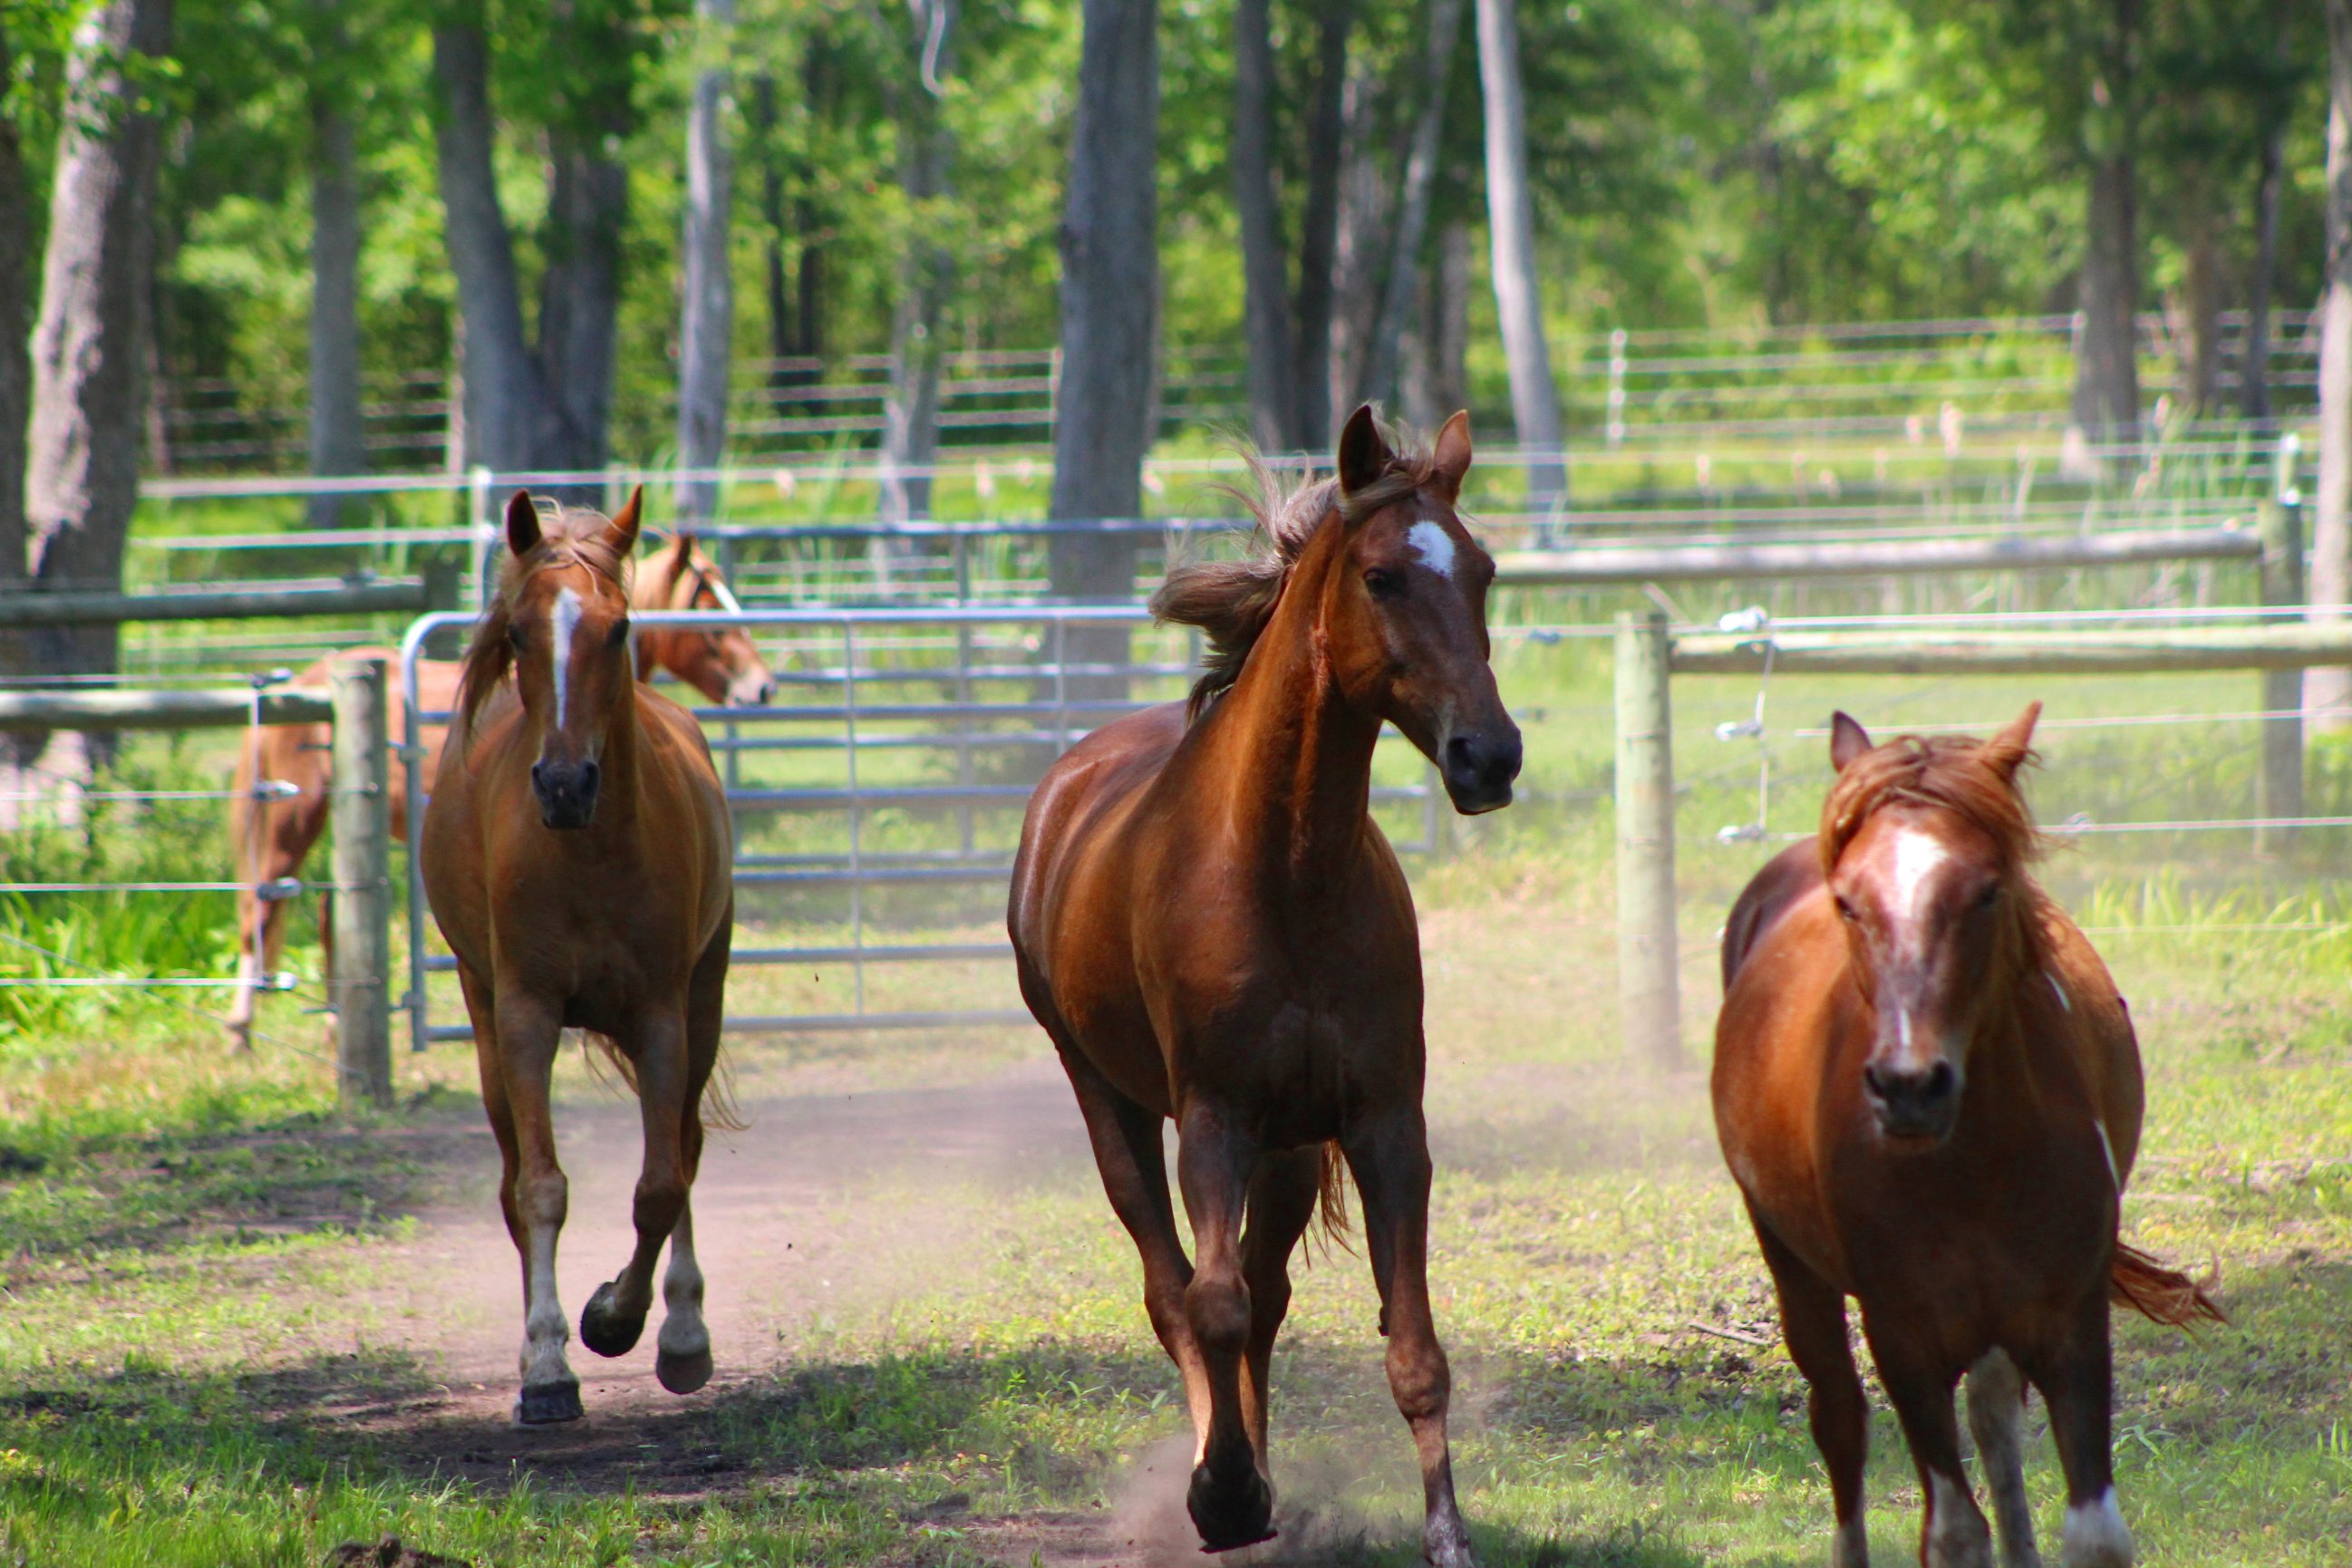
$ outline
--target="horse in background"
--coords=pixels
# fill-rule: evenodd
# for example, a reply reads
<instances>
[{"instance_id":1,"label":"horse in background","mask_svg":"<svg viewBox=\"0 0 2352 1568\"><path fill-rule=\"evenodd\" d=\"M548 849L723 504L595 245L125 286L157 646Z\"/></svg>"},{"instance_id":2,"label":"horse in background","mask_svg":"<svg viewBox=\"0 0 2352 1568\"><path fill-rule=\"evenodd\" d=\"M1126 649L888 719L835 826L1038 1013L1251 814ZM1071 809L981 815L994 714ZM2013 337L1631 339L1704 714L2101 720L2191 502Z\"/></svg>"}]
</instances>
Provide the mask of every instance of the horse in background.
<instances>
[{"instance_id":1,"label":"horse in background","mask_svg":"<svg viewBox=\"0 0 2352 1568\"><path fill-rule=\"evenodd\" d=\"M2042 1390L2066 1481L2066 1568L2126 1568L2133 1555L2112 1481L2110 1300L2168 1325L2221 1316L2196 1284L2118 1240L2120 1199L2139 1144L2144 1104L2141 1064L2126 1007L2088 940L2029 873L2042 845L2017 783L2040 710L2038 702L1991 740L1905 736L1878 746L1843 712L1832 721L1833 782L1816 837L1785 850L1748 886L1727 922L1712 1094L1719 1137L1776 1286L1787 1348L1810 1385L1811 1426L1833 1491L1835 1568L1865 1568L1866 1406L1847 1337L1845 1298L1859 1300L1864 1335L1913 1456L1927 1504L1920 1558L1930 1568L1992 1568L1994 1541L1962 1468L1953 1390L1966 1373L1969 1419L1996 1512L2005 1568L2038 1563L2019 1447L2025 1384Z\"/></svg>"},{"instance_id":2,"label":"horse in background","mask_svg":"<svg viewBox=\"0 0 2352 1568\"><path fill-rule=\"evenodd\" d=\"M635 1346L651 1304L653 1270L665 1241L670 1247L656 1368L663 1386L680 1394L701 1387L712 1370L688 1198L702 1149L704 1100L718 1058L733 911L731 822L706 740L691 713L633 676L627 647L630 604L621 575L637 534L641 490L610 521L584 509L564 509L543 525L527 493L518 493L505 514L509 559L464 659L446 749L417 847L429 906L453 953L474 1032L485 1107L502 1155L501 1207L522 1264L527 1323L515 1419L526 1426L577 1418L583 1412L556 1285L555 1255L568 1195L554 1142L550 1080L563 1028L583 1028L610 1057L641 1100L645 1155L635 1198L635 1249L618 1275L593 1293L581 1316L581 1341L598 1354L616 1357Z\"/></svg>"},{"instance_id":3,"label":"horse in background","mask_svg":"<svg viewBox=\"0 0 2352 1568\"><path fill-rule=\"evenodd\" d=\"M1522 748L1491 671L1484 609L1495 566L1454 511L1472 455L1466 415L1454 415L1426 456L1393 453L1365 406L1344 427L1336 478L1281 496L1261 472L1260 547L1243 562L1178 566L1152 601L1160 616L1205 628L1214 652L1190 700L1127 716L1095 731L1054 763L1031 798L1013 878L1008 920L1024 999L1054 1041L1083 1112L1108 1200L1141 1253L1147 1313L1183 1378L1197 1443L1187 1506L1206 1550L1227 1551L1270 1536L1273 1502L1267 1440L1270 1357L1290 1299L1288 1258L1320 1207L1329 1227L1344 1215L1343 1159L1360 1192L1391 1390L1416 1444L1425 1492L1424 1550L1437 1568L1469 1568L1473 1552L1455 1500L1446 1428L1450 1373L1432 1320L1425 1270L1430 1164L1423 1117L1423 984L1413 902L1400 863L1367 809L1374 744L1387 721L1437 764L1456 809L1484 813L1509 803ZM1160 1140L1166 1120L1179 1129L1178 1173L1196 1254L1189 1259L1175 1228Z\"/></svg>"},{"instance_id":4,"label":"horse in background","mask_svg":"<svg viewBox=\"0 0 2352 1568\"><path fill-rule=\"evenodd\" d=\"M332 727L320 723L264 726L247 734L232 784L231 830L235 875L245 882L236 894L240 983L225 1022L236 1047L249 1048L259 981L280 963L287 932L285 900L261 898L259 888L299 876L303 861L328 825ZM665 669L716 704L763 707L773 699L775 679L745 627L646 627L635 636L637 678L645 681ZM740 610L720 570L689 532L681 529L635 573L630 602L635 610ZM322 687L335 658L383 658L392 673L390 736L403 749L411 742L399 650L377 647L330 656L304 670L299 683ZM447 712L456 701L461 667L455 662L420 659L415 668L418 711ZM396 763L388 770L390 832L394 842L407 843L407 769ZM420 724L421 777L431 782L437 769L447 725ZM265 780L293 785L292 793L261 800L253 792ZM321 937L331 931L331 893L321 905Z\"/></svg>"}]
</instances>

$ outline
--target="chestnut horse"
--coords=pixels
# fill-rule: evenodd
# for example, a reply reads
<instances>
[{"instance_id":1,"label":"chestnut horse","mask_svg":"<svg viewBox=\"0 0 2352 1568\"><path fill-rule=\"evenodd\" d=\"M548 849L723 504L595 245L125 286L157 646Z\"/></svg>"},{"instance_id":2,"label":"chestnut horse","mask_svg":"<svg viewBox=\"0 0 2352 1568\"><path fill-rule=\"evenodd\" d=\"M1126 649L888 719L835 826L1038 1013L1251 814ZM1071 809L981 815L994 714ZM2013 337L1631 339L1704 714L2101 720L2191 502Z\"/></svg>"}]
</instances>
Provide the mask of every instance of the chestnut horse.
<instances>
[{"instance_id":1,"label":"chestnut horse","mask_svg":"<svg viewBox=\"0 0 2352 1568\"><path fill-rule=\"evenodd\" d=\"M2043 1393L2066 1481L2066 1568L2122 1568L2132 1546L2116 1502L2111 1456L2110 1297L2167 1324L2220 1314L2201 1289L2117 1239L2119 1204L2141 1134L2144 1085L2126 1007L2095 951L2028 871L2040 845L2017 783L2040 704L1990 741L1906 736L1875 747L1852 718L1835 715L1831 752L1838 771L1817 836L1780 855L1743 892L1727 924L1712 1093L1719 1137L1777 1289L1787 1348L1809 1384L1811 1430L1828 1469L1836 1514L1835 1568L1864 1568L1866 1407L1848 1342L1845 1297L1858 1298L1865 1337L1912 1453L1927 1503L1920 1559L1931 1568L1991 1568L1994 1541L1963 1472L1952 1394L1966 1372L1969 1415L2010 1568L2037 1563L2018 1436L2026 1379Z\"/></svg>"},{"instance_id":2,"label":"chestnut horse","mask_svg":"<svg viewBox=\"0 0 2352 1568\"><path fill-rule=\"evenodd\" d=\"M255 983L278 968L285 940L284 902L259 897L256 888L299 875L302 863L328 824L331 727L322 723L269 726L249 732L240 752L233 786L231 837L236 873L248 883L237 895L240 982L226 1022L236 1045L249 1046L257 996ZM748 632L739 626L706 630L674 626L641 630L635 637L638 679L666 669L715 703L761 707L772 700L776 682ZM737 610L740 607L720 573L690 534L681 530L635 573L631 602L637 610ZM454 662L420 660L416 667L419 710L446 712L455 703L460 667ZM398 682L402 665L396 649L363 648L321 659L303 673L300 684L323 686L333 658L382 658ZM406 769L395 764L388 773L391 832L394 841L406 843ZM433 779L447 731L445 723L421 725L422 778ZM261 804L252 793L260 779L295 784L295 793ZM407 742L407 706L395 696L392 710L393 734L399 744ZM322 912L321 935L332 928Z\"/></svg>"},{"instance_id":3,"label":"chestnut horse","mask_svg":"<svg viewBox=\"0 0 2352 1568\"><path fill-rule=\"evenodd\" d=\"M1446 1431L1449 1367L1433 1326L1424 1265L1431 1172L1423 1123L1423 988L1413 904L1398 860L1367 810L1373 743L1389 721L1438 765L1457 810L1485 812L1508 804L1522 750L1489 668L1484 604L1494 566L1453 510L1472 453L1466 415L1453 416L1426 457L1397 457L1361 407L1339 443L1339 477L1258 503L1264 545L1246 562L1178 567L1152 601L1160 616L1206 629L1214 656L1191 699L1108 723L1059 758L1034 793L1013 873L1008 920L1024 998L1055 1043L1082 1110L1109 1201L1140 1251L1149 1319L1182 1375L1197 1441L1188 1508L1207 1550L1236 1548L1271 1534L1267 1368L1290 1296L1286 1260L1321 1203L1328 1226L1339 1223L1343 1156L1360 1194L1391 1389L1415 1440L1425 1489L1425 1550L1439 1568L1465 1568L1473 1559L1454 1492ZM1178 1173L1198 1259L1189 1261L1174 1226L1160 1143L1164 1118L1179 1129Z\"/></svg>"},{"instance_id":4,"label":"chestnut horse","mask_svg":"<svg viewBox=\"0 0 2352 1568\"><path fill-rule=\"evenodd\" d=\"M568 1187L556 1160L549 1086L562 1028L596 1036L641 1099L645 1156L635 1198L635 1250L617 1277L593 1293L581 1318L582 1342L608 1357L634 1347L651 1303L653 1268L665 1240L671 1246L656 1371L665 1387L683 1394L701 1386L712 1370L688 1200L703 1142L702 1100L717 1060L732 922L731 826L703 733L687 710L633 678L627 649L629 600L621 575L637 532L641 491L614 519L567 508L544 525L527 494L519 493L505 514L510 557L465 658L449 737L417 847L430 908L454 954L475 1037L485 1107L503 1157L500 1204L522 1264L527 1326L516 1418L524 1425L573 1419L583 1413L553 1270Z\"/></svg>"}]
</instances>

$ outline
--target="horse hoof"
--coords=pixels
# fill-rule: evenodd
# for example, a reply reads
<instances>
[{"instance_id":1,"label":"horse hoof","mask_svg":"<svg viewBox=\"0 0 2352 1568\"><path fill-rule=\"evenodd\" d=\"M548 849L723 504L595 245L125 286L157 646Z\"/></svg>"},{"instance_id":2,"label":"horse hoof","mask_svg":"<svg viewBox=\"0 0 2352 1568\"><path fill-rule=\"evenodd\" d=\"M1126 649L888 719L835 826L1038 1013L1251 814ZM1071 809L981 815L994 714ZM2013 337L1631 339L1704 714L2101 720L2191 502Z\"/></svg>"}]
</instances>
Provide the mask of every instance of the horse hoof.
<instances>
[{"instance_id":1,"label":"horse hoof","mask_svg":"<svg viewBox=\"0 0 2352 1568\"><path fill-rule=\"evenodd\" d=\"M1271 1487L1253 1466L1236 1479L1221 1480L1205 1462L1193 1470L1187 1496L1188 1511L1201 1537L1204 1553L1217 1553L1271 1540L1276 1534L1271 1523L1273 1495Z\"/></svg>"},{"instance_id":2,"label":"horse hoof","mask_svg":"<svg viewBox=\"0 0 2352 1568\"><path fill-rule=\"evenodd\" d=\"M632 1317L622 1316L614 1305L614 1288L610 1281L598 1287L583 1309L580 1322L581 1342L597 1354L610 1358L622 1355L632 1350L640 1339L646 1316L642 1310Z\"/></svg>"},{"instance_id":3,"label":"horse hoof","mask_svg":"<svg viewBox=\"0 0 2352 1568\"><path fill-rule=\"evenodd\" d=\"M665 1349L657 1350L656 1367L657 1380L667 1392L681 1395L695 1393L707 1384L713 1373L713 1356L706 1346L698 1352L677 1355Z\"/></svg>"},{"instance_id":4,"label":"horse hoof","mask_svg":"<svg viewBox=\"0 0 2352 1568\"><path fill-rule=\"evenodd\" d=\"M1445 1527L1433 1526L1425 1531L1423 1559L1430 1568L1479 1568L1465 1531L1457 1519Z\"/></svg>"},{"instance_id":5,"label":"horse hoof","mask_svg":"<svg viewBox=\"0 0 2352 1568\"><path fill-rule=\"evenodd\" d=\"M558 1424L581 1419L584 1414L576 1378L568 1377L560 1383L521 1388L513 1410L513 1423L523 1427Z\"/></svg>"}]
</instances>

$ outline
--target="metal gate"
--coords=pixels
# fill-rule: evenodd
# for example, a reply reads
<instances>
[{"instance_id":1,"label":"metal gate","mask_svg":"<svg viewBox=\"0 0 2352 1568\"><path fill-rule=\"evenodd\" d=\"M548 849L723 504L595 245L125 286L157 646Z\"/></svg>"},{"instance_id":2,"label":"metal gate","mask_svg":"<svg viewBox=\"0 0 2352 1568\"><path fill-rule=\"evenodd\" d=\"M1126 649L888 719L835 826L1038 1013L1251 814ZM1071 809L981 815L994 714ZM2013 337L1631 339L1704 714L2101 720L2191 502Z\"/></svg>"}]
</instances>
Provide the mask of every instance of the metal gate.
<instances>
[{"instance_id":1,"label":"metal gate","mask_svg":"<svg viewBox=\"0 0 2352 1568\"><path fill-rule=\"evenodd\" d=\"M1109 719L1179 696L1197 668L1198 635L1184 628L1156 628L1141 605L1030 606L781 609L634 613L631 626L749 627L771 663L781 695L771 708L693 707L719 761L735 823L739 934L732 966L793 965L846 973L846 1004L730 1014L725 1027L738 1033L1020 1025L1029 1018L1017 1005L957 1005L955 996L907 997L926 966L983 967L1010 1002L1010 949L1000 922L1021 816L1043 763ZM408 856L409 1012L414 1047L472 1037L469 1025L432 1021L427 979L455 970L428 919L417 856ZM1415 756L1410 782L1372 790L1394 826L1412 817L1421 837L1398 843L1407 852L1435 846L1443 798L1433 771ZM434 613L413 623L400 654L409 735L450 715L416 708L415 669L431 637L474 622L471 613ZM429 803L419 746L404 747L412 847ZM826 936L773 945L745 942L746 928L778 923L817 929ZM1085 635L1088 628L1121 631L1126 657L1102 660ZM836 911L820 919L807 905L831 900ZM969 918L919 920L960 910Z\"/></svg>"}]
</instances>

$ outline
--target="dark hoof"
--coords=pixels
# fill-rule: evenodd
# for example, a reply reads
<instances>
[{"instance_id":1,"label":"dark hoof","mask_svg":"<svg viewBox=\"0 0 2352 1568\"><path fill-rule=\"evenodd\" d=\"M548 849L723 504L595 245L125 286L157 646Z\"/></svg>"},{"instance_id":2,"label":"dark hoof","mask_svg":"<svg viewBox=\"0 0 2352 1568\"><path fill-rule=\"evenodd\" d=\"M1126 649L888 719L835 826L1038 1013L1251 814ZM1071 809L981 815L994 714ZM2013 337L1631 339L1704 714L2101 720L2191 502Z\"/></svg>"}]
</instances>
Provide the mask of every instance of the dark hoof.
<instances>
[{"instance_id":1,"label":"dark hoof","mask_svg":"<svg viewBox=\"0 0 2352 1568\"><path fill-rule=\"evenodd\" d=\"M1425 1531L1423 1561L1432 1568L1479 1568L1465 1530L1457 1522L1449 1529L1433 1528Z\"/></svg>"},{"instance_id":2,"label":"dark hoof","mask_svg":"<svg viewBox=\"0 0 2352 1568\"><path fill-rule=\"evenodd\" d=\"M1230 1551L1272 1539L1276 1533L1271 1525L1273 1489L1253 1466L1235 1478L1220 1480L1204 1463L1193 1470L1188 1492L1187 1509L1202 1542L1202 1552L1214 1553Z\"/></svg>"},{"instance_id":3,"label":"dark hoof","mask_svg":"<svg viewBox=\"0 0 2352 1568\"><path fill-rule=\"evenodd\" d=\"M657 1351L656 1371L657 1379L664 1388L674 1394L688 1394L702 1389L711 1377L714 1364L710 1351L707 1347L693 1354L677 1355L664 1350Z\"/></svg>"},{"instance_id":4,"label":"dark hoof","mask_svg":"<svg viewBox=\"0 0 2352 1568\"><path fill-rule=\"evenodd\" d=\"M519 1394L513 1411L514 1424L520 1427L551 1425L581 1419L584 1414L576 1378L567 1378L563 1382L541 1386L525 1386Z\"/></svg>"},{"instance_id":5,"label":"dark hoof","mask_svg":"<svg viewBox=\"0 0 2352 1568\"><path fill-rule=\"evenodd\" d=\"M580 1341L590 1350L604 1357L617 1357L631 1351L638 1342L646 1318L643 1310L632 1317L625 1317L615 1309L614 1285L609 1281L597 1289L583 1310L580 1324Z\"/></svg>"}]
</instances>

